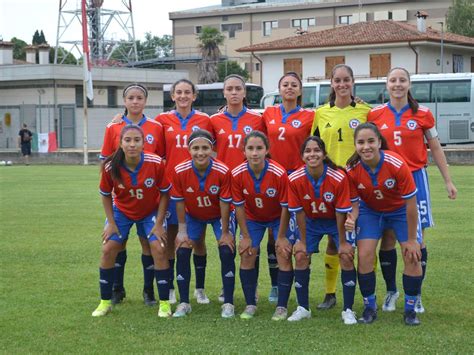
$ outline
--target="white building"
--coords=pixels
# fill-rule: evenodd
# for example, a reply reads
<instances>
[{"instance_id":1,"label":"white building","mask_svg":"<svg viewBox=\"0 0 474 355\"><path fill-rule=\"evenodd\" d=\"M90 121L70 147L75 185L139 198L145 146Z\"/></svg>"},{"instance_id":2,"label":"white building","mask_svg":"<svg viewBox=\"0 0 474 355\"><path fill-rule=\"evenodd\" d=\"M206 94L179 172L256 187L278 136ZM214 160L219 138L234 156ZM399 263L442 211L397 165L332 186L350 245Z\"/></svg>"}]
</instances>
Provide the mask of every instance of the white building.
<instances>
[{"instance_id":1,"label":"white building","mask_svg":"<svg viewBox=\"0 0 474 355\"><path fill-rule=\"evenodd\" d=\"M420 20L420 27L391 20L364 22L310 33L240 48L238 52L249 53L261 62L261 81L266 92L274 90L281 75L288 71L296 71L304 81L318 80L328 78L334 65L344 63L353 68L356 77L384 77L389 69L396 66L404 67L411 73L469 72L474 71L474 38L439 31L424 27L424 22ZM443 52L443 62L441 67L441 39Z\"/></svg>"},{"instance_id":2,"label":"white building","mask_svg":"<svg viewBox=\"0 0 474 355\"><path fill-rule=\"evenodd\" d=\"M83 68L80 66L48 64L48 55L40 55L40 64L14 63L12 56L13 44L6 42L0 42L0 148L15 148L17 144L17 136L22 123L26 123L31 130L38 133L57 132L58 148L83 148ZM188 71L120 68L116 67L94 67L92 71L94 90L94 99L88 110L88 146L92 149L99 149L102 144L105 127L114 115L123 111L122 90L128 83L138 82L146 85L149 90L149 95L145 112L147 116L154 117L163 110L163 84L169 84L179 79L188 77ZM35 61L35 55L27 55L27 60Z\"/></svg>"}]
</instances>

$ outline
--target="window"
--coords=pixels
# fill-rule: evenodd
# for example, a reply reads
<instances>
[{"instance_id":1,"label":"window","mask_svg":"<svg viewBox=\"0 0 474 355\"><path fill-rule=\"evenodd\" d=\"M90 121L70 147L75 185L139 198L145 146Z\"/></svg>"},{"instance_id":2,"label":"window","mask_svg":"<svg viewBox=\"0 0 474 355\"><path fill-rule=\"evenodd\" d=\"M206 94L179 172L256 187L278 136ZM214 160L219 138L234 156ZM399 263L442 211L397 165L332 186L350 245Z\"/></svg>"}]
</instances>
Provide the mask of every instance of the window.
<instances>
[{"instance_id":1,"label":"window","mask_svg":"<svg viewBox=\"0 0 474 355\"><path fill-rule=\"evenodd\" d=\"M255 71L260 71L260 63L255 63Z\"/></svg>"},{"instance_id":2,"label":"window","mask_svg":"<svg viewBox=\"0 0 474 355\"><path fill-rule=\"evenodd\" d=\"M464 72L463 65L463 57L464 56L460 55L453 54L453 73L459 73Z\"/></svg>"},{"instance_id":3,"label":"window","mask_svg":"<svg viewBox=\"0 0 474 355\"><path fill-rule=\"evenodd\" d=\"M284 59L284 68L283 72L286 73L291 71L297 73L302 79L302 58L292 58L290 59Z\"/></svg>"},{"instance_id":4,"label":"window","mask_svg":"<svg viewBox=\"0 0 474 355\"><path fill-rule=\"evenodd\" d=\"M315 26L316 24L315 18L304 18L302 19L293 19L292 22L292 27L299 28L300 28L305 31L309 29L307 28L310 26Z\"/></svg>"},{"instance_id":5,"label":"window","mask_svg":"<svg viewBox=\"0 0 474 355\"><path fill-rule=\"evenodd\" d=\"M352 15L345 15L343 16L339 16L339 24L343 25L347 25L352 24Z\"/></svg>"},{"instance_id":6,"label":"window","mask_svg":"<svg viewBox=\"0 0 474 355\"><path fill-rule=\"evenodd\" d=\"M328 102L331 89L330 85L322 85L320 86L319 95L319 105L321 105L327 102Z\"/></svg>"},{"instance_id":7,"label":"window","mask_svg":"<svg viewBox=\"0 0 474 355\"><path fill-rule=\"evenodd\" d=\"M202 31L202 26L195 26L195 34L200 34Z\"/></svg>"},{"instance_id":8,"label":"window","mask_svg":"<svg viewBox=\"0 0 474 355\"><path fill-rule=\"evenodd\" d=\"M470 81L445 81L441 82L437 82L432 84L432 102L470 102Z\"/></svg>"},{"instance_id":9,"label":"window","mask_svg":"<svg viewBox=\"0 0 474 355\"><path fill-rule=\"evenodd\" d=\"M107 106L110 107L117 107L117 88L115 87L108 87L107 90Z\"/></svg>"},{"instance_id":10,"label":"window","mask_svg":"<svg viewBox=\"0 0 474 355\"><path fill-rule=\"evenodd\" d=\"M355 86L354 95L362 99L367 103L372 105L384 103L386 101L384 97L385 87L385 83L373 84L357 84L356 82Z\"/></svg>"},{"instance_id":11,"label":"window","mask_svg":"<svg viewBox=\"0 0 474 355\"><path fill-rule=\"evenodd\" d=\"M387 53L383 54L371 54L370 57L370 76L373 77L383 77L387 74L391 67L391 55L390 53Z\"/></svg>"},{"instance_id":12,"label":"window","mask_svg":"<svg viewBox=\"0 0 474 355\"><path fill-rule=\"evenodd\" d=\"M224 32L228 32L228 37L231 38L235 38L235 32L237 31L241 31L242 29L242 24L240 23L236 23L234 24L229 24L221 25L221 31Z\"/></svg>"},{"instance_id":13,"label":"window","mask_svg":"<svg viewBox=\"0 0 474 355\"><path fill-rule=\"evenodd\" d=\"M345 56L333 56L329 57L325 57L325 78L328 79L331 77L332 71L334 67L335 66L339 64L345 64Z\"/></svg>"},{"instance_id":14,"label":"window","mask_svg":"<svg viewBox=\"0 0 474 355\"><path fill-rule=\"evenodd\" d=\"M222 15L222 21L228 21L228 15L224 15L223 17Z\"/></svg>"},{"instance_id":15,"label":"window","mask_svg":"<svg viewBox=\"0 0 474 355\"><path fill-rule=\"evenodd\" d=\"M76 107L83 107L83 86L81 85L79 86L75 86L75 93ZM93 101L92 101L87 98L87 106L89 107L93 107Z\"/></svg>"},{"instance_id":16,"label":"window","mask_svg":"<svg viewBox=\"0 0 474 355\"><path fill-rule=\"evenodd\" d=\"M272 29L277 28L278 28L278 21L264 21L263 24L263 35L266 36L270 36L272 32Z\"/></svg>"},{"instance_id":17,"label":"window","mask_svg":"<svg viewBox=\"0 0 474 355\"><path fill-rule=\"evenodd\" d=\"M417 82L413 82L410 91L412 94L415 100L421 103L426 103L430 102L430 85L429 83Z\"/></svg>"}]
</instances>

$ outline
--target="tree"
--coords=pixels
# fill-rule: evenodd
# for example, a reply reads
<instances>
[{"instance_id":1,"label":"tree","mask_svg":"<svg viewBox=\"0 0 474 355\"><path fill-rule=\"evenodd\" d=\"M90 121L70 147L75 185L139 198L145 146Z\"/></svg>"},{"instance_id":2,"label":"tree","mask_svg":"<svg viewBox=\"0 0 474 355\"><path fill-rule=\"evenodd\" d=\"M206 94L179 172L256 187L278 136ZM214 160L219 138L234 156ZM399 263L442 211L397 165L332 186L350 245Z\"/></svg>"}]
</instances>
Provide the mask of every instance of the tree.
<instances>
[{"instance_id":1,"label":"tree","mask_svg":"<svg viewBox=\"0 0 474 355\"><path fill-rule=\"evenodd\" d=\"M198 47L201 53L202 59L198 66L198 81L200 84L207 83L212 83L219 80L217 68L221 53L219 47L219 45L223 44L225 37L220 33L218 29L210 27L203 27L200 34L198 36L199 43Z\"/></svg>"},{"instance_id":2,"label":"tree","mask_svg":"<svg viewBox=\"0 0 474 355\"><path fill-rule=\"evenodd\" d=\"M249 75L248 71L244 69L240 66L238 62L234 61L228 61L224 62L220 62L218 65L218 78L219 82L222 82L226 76L232 74L236 74L242 76L245 80L249 80Z\"/></svg>"},{"instance_id":3,"label":"tree","mask_svg":"<svg viewBox=\"0 0 474 355\"><path fill-rule=\"evenodd\" d=\"M28 44L24 41L15 37L14 36L11 40L11 41L14 45L13 50L13 58L19 60L26 60L26 55L25 48Z\"/></svg>"},{"instance_id":4,"label":"tree","mask_svg":"<svg viewBox=\"0 0 474 355\"><path fill-rule=\"evenodd\" d=\"M77 65L78 62L74 55L63 48L64 47L59 47L57 62L57 63L66 64ZM55 47L51 47L49 51L49 62L54 64ZM64 60L63 62L63 58L65 58Z\"/></svg>"},{"instance_id":5,"label":"tree","mask_svg":"<svg viewBox=\"0 0 474 355\"><path fill-rule=\"evenodd\" d=\"M474 37L474 5L472 0L454 0L453 6L449 8L446 19L448 31L454 33L470 37Z\"/></svg>"}]
</instances>

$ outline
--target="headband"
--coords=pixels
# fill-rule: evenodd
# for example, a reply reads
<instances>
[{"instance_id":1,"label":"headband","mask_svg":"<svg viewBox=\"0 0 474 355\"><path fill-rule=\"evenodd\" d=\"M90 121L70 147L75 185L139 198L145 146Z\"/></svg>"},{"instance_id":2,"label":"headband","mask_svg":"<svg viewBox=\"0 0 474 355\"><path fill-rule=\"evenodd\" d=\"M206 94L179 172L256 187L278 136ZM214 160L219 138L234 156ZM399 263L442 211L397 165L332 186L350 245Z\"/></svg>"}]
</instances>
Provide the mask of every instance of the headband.
<instances>
[{"instance_id":1,"label":"headband","mask_svg":"<svg viewBox=\"0 0 474 355\"><path fill-rule=\"evenodd\" d=\"M213 142L209 139L203 136L199 136L197 137L196 137L189 141L188 146L191 147L192 143L198 139L202 139L208 142L209 142L210 145L213 146Z\"/></svg>"},{"instance_id":2,"label":"headband","mask_svg":"<svg viewBox=\"0 0 474 355\"><path fill-rule=\"evenodd\" d=\"M130 90L133 89L138 89L142 91L145 94L146 98L148 94L146 89L143 86L139 85L132 85L128 87L127 87L124 92L123 94L124 98Z\"/></svg>"}]
</instances>

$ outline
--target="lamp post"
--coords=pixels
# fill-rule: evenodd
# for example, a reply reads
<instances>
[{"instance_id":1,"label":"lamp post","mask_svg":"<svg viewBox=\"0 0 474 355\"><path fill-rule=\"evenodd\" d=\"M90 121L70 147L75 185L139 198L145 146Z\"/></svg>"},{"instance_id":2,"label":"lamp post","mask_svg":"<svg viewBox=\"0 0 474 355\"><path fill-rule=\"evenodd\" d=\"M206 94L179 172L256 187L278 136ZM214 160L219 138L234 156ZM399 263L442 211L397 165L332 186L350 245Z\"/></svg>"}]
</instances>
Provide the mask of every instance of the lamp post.
<instances>
[{"instance_id":1,"label":"lamp post","mask_svg":"<svg viewBox=\"0 0 474 355\"><path fill-rule=\"evenodd\" d=\"M440 67L441 73L444 73L444 22L438 22L441 26L441 31L440 54Z\"/></svg>"}]
</instances>

